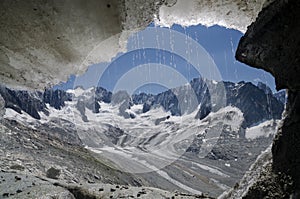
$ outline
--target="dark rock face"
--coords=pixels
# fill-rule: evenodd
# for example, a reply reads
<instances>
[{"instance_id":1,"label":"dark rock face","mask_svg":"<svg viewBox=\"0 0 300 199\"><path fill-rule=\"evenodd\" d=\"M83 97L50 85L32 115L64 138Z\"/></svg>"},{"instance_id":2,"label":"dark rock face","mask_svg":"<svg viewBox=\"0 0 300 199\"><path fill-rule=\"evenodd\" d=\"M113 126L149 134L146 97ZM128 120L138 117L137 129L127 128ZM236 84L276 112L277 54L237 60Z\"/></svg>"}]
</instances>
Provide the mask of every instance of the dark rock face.
<instances>
[{"instance_id":1,"label":"dark rock face","mask_svg":"<svg viewBox=\"0 0 300 199\"><path fill-rule=\"evenodd\" d=\"M238 107L244 114L245 119L243 125L244 127L248 127L254 124L256 124L264 120L275 119L280 119L284 108L283 104L274 97L272 93L266 94L264 90L262 90L251 83L240 82L238 85L233 85L235 84L229 82L225 82L226 93L227 97L227 104Z\"/></svg>"},{"instance_id":2,"label":"dark rock face","mask_svg":"<svg viewBox=\"0 0 300 199\"><path fill-rule=\"evenodd\" d=\"M14 110L19 113L23 111L27 113L31 116L36 119L40 119L39 111L47 115L49 114L46 104L48 104L52 107L59 110L65 106L65 101L73 101L73 95L63 90L56 90L48 89L43 92L38 91L34 91L12 90L3 86L0 86L0 94L4 100L5 108L10 108ZM89 98L90 99L79 100L76 106L82 115L84 121L88 121L85 115L85 108L91 109L93 113L99 113L100 106L98 102L104 101L102 102L110 103L111 101L112 93L100 87L95 89L94 95Z\"/></svg>"},{"instance_id":3,"label":"dark rock face","mask_svg":"<svg viewBox=\"0 0 300 199\"><path fill-rule=\"evenodd\" d=\"M31 116L36 119L40 119L40 116L38 112L42 112L47 115L49 114L46 104L48 103L51 106L57 109L61 109L65 105L65 101L72 101L72 96L64 91L60 90L53 90L49 89L42 92L37 91L33 92L21 90L12 90L6 87L0 86L0 92L5 102L5 108L10 108L21 114L21 110L27 113Z\"/></svg>"},{"instance_id":4,"label":"dark rock face","mask_svg":"<svg viewBox=\"0 0 300 199\"><path fill-rule=\"evenodd\" d=\"M208 86L207 85L202 79L198 78L199 79L193 79L191 82L191 86L193 89L197 97L198 102L200 105L199 111L197 113L195 117L199 119L203 119L212 111L211 96L212 93L210 92L218 92L218 89L208 90ZM219 108L221 108L220 106Z\"/></svg>"},{"instance_id":5,"label":"dark rock face","mask_svg":"<svg viewBox=\"0 0 300 199\"><path fill-rule=\"evenodd\" d=\"M293 189L293 185L289 176L287 176L283 173L276 173L276 174L272 172L272 167L269 163L262 172L263 179L259 179L248 191L247 195L242 198L245 199L251 199L264 198L268 198L265 196L269 196L269 198L291 198L290 195ZM266 182L267 182L269 186L265 186ZM297 197L292 197L295 198Z\"/></svg>"},{"instance_id":6,"label":"dark rock face","mask_svg":"<svg viewBox=\"0 0 300 199\"><path fill-rule=\"evenodd\" d=\"M105 133L104 134L108 137L106 138L110 139L113 144L117 144L121 136L125 134L123 130L119 128L113 126L109 126L108 130L103 132Z\"/></svg>"},{"instance_id":7,"label":"dark rock face","mask_svg":"<svg viewBox=\"0 0 300 199\"><path fill-rule=\"evenodd\" d=\"M272 168L274 173L280 173L291 176L295 184L295 188L289 193L299 198L300 188L300 146L300 95L299 91L300 87L299 69L300 63L300 9L300 2L296 0L277 0L264 9L259 15L256 21L248 29L245 35L240 41L236 54L236 58L240 61L254 67L263 69L274 75L277 89L288 89L288 98L284 121L274 141L272 149L273 157L273 163ZM255 190L259 193L259 187L254 187L249 194L254 194ZM271 197L267 193L261 197ZM265 187L270 186L266 182ZM276 192L275 188L272 192ZM272 179L277 180L271 176Z\"/></svg>"},{"instance_id":8,"label":"dark rock face","mask_svg":"<svg viewBox=\"0 0 300 199\"><path fill-rule=\"evenodd\" d=\"M28 91L17 91L11 90L5 87L0 86L0 93L3 98L5 102L5 108L10 108L14 110L20 114L22 110L30 115L34 118L36 119L40 119L39 111L43 111L46 114L48 114L47 108L45 104L42 99L42 93L40 92L29 93Z\"/></svg>"},{"instance_id":9,"label":"dark rock face","mask_svg":"<svg viewBox=\"0 0 300 199\"><path fill-rule=\"evenodd\" d=\"M160 104L166 111L170 111L172 115L181 115L180 109L179 107L179 103L177 98L175 94L170 90L167 91L162 93L161 93L156 96L155 102L152 103L155 104Z\"/></svg>"},{"instance_id":10,"label":"dark rock face","mask_svg":"<svg viewBox=\"0 0 300 199\"><path fill-rule=\"evenodd\" d=\"M141 93L139 94L133 94L132 99L134 104L143 104L147 102L148 101L154 101L154 99L155 95L151 94Z\"/></svg>"},{"instance_id":11,"label":"dark rock face","mask_svg":"<svg viewBox=\"0 0 300 199\"><path fill-rule=\"evenodd\" d=\"M52 107L59 110L65 106L65 101L72 101L73 95L63 90L56 90L48 89L43 92L37 91L12 90L3 86L0 86L0 94L5 102L4 104L5 108L10 108L14 110L19 113L23 111L27 113L31 116L36 119L40 119L39 111L47 115L49 114L46 104L48 104ZM101 88L97 88L95 95L92 100L86 100L83 102L78 102L77 106L83 114L84 118L84 111L85 107L90 109L95 113L99 113L100 106L98 101L110 102L111 98L111 93Z\"/></svg>"},{"instance_id":12,"label":"dark rock face","mask_svg":"<svg viewBox=\"0 0 300 199\"><path fill-rule=\"evenodd\" d=\"M112 94L112 93L101 87L97 87L95 91L95 101L102 101L106 103L110 103L111 102Z\"/></svg>"},{"instance_id":13,"label":"dark rock face","mask_svg":"<svg viewBox=\"0 0 300 199\"><path fill-rule=\"evenodd\" d=\"M275 77L277 90L287 88L294 90L300 89L299 67L300 61L300 55L299 51L300 41L300 16L299 12L300 8L300 2L296 0L291 0L287 1L283 0L277 0L262 11L257 19L248 29L245 35L241 39L236 54L236 58L240 61L254 67L263 69L271 73Z\"/></svg>"},{"instance_id":14,"label":"dark rock face","mask_svg":"<svg viewBox=\"0 0 300 199\"><path fill-rule=\"evenodd\" d=\"M43 99L44 103L48 103L49 104L56 109L61 109L64 105L65 107L65 101L71 101L72 99L72 95L62 90L57 90L47 89L49 90L45 90L43 94Z\"/></svg>"},{"instance_id":15,"label":"dark rock face","mask_svg":"<svg viewBox=\"0 0 300 199\"><path fill-rule=\"evenodd\" d=\"M278 171L285 173L292 176L296 186L299 192L300 188L300 156L299 158L300 150L300 136L299 132L300 128L300 91L295 92L289 91L288 94L288 100L286 110L287 115L276 137L272 148L273 158L273 168Z\"/></svg>"}]
</instances>

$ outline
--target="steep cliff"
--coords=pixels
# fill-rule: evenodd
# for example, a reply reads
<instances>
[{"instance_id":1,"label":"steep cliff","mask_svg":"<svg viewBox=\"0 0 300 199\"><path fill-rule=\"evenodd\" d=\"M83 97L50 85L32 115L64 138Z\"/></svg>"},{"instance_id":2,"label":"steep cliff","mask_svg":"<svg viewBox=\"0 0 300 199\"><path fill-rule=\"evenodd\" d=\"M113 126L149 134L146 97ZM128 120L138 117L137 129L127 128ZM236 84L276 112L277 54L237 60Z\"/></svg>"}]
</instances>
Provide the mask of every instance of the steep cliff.
<instances>
[{"instance_id":1,"label":"steep cliff","mask_svg":"<svg viewBox=\"0 0 300 199\"><path fill-rule=\"evenodd\" d=\"M300 149L300 101L299 97L300 81L299 76L300 56L299 52L300 44L300 2L295 0L284 1L282 0L277 0L261 12L256 20L248 29L245 35L240 41L236 54L236 58L241 61L254 67L263 69L274 75L277 89L288 88L288 97L284 119L272 146L272 153L273 157L272 168L267 172L261 174L261 178L258 183L251 188L246 198L267 197L272 197L277 192L284 190L294 197L298 199L300 191L300 155L299 157ZM276 175L290 176L293 184L292 189L284 189L290 185L286 183L279 182L279 178L275 178ZM283 198L288 197L288 194L276 196L278 198Z\"/></svg>"}]
</instances>

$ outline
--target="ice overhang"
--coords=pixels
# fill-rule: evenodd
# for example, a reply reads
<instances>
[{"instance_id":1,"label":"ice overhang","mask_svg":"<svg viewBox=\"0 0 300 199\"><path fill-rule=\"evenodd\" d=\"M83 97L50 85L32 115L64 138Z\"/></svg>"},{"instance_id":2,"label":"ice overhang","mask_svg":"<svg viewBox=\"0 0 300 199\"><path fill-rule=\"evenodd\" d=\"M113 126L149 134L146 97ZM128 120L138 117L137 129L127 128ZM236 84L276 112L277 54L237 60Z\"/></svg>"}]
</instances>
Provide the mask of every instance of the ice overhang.
<instances>
[{"instance_id":1,"label":"ice overhang","mask_svg":"<svg viewBox=\"0 0 300 199\"><path fill-rule=\"evenodd\" d=\"M245 32L248 25L255 21L256 17L261 10L269 1L265 0L257 1L225 0L211 0L207 1L199 0L100 0L73 0L51 1L30 0L26 1L16 0L1 0L0 6L0 83L15 87L32 88L42 89L46 86L55 84L66 80L70 74L82 74L90 64L109 60L119 52L126 50L126 42L128 34L146 27L152 21L161 26L170 26L174 23L186 26L200 24L210 26L216 24Z\"/></svg>"}]
</instances>

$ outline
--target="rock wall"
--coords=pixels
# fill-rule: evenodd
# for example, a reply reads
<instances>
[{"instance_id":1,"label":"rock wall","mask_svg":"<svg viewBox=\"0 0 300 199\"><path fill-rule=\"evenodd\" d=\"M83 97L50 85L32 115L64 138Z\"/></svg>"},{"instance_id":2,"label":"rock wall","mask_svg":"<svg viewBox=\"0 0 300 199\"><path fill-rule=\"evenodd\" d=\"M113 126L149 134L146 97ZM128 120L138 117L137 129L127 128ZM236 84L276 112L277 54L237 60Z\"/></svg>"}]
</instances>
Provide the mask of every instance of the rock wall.
<instances>
[{"instance_id":1,"label":"rock wall","mask_svg":"<svg viewBox=\"0 0 300 199\"><path fill-rule=\"evenodd\" d=\"M286 115L282 126L279 130L274 140L272 149L273 159L273 168L275 172L282 173L286 174L292 177L296 191L296 194L300 195L300 155L299 157L300 151L300 91L288 91L288 100L285 113Z\"/></svg>"},{"instance_id":2,"label":"rock wall","mask_svg":"<svg viewBox=\"0 0 300 199\"><path fill-rule=\"evenodd\" d=\"M294 188L291 194L296 197L299 197L300 183L300 132L300 80L299 76L300 66L300 56L299 52L300 48L300 2L296 0L277 0L261 12L256 20L248 29L245 35L240 41L236 54L236 58L240 61L254 67L264 69L274 75L277 89L288 89L288 99L283 123L274 141L272 149L273 160L272 167L272 172L276 174L284 174L291 177L294 184ZM258 192L261 187L256 187ZM266 183L266 187L271 186ZM270 195L266 194L264 197ZM251 193L253 193L254 188Z\"/></svg>"},{"instance_id":3,"label":"rock wall","mask_svg":"<svg viewBox=\"0 0 300 199\"><path fill-rule=\"evenodd\" d=\"M281 0L275 2L261 13L255 22L248 29L244 37L242 38L236 53L236 58L241 61L253 67L264 69L269 72L275 77L277 90L287 88L291 90L300 90L299 65L300 55L299 51L300 41L299 37L300 29L300 17L299 13L300 5L299 1L292 0L288 1Z\"/></svg>"}]
</instances>

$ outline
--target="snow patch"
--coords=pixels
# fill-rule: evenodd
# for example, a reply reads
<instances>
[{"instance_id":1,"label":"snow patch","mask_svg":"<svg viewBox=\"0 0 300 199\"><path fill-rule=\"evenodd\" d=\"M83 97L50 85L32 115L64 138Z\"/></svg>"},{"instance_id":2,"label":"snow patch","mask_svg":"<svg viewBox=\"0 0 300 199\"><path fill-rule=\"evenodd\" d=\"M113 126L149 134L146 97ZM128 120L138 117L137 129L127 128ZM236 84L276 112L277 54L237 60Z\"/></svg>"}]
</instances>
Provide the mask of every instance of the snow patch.
<instances>
[{"instance_id":1,"label":"snow patch","mask_svg":"<svg viewBox=\"0 0 300 199\"><path fill-rule=\"evenodd\" d=\"M196 165L198 167L211 173L214 174L224 177L229 178L230 176L226 174L225 174L217 169L215 168L210 167L205 165L193 162L192 165Z\"/></svg>"},{"instance_id":2,"label":"snow patch","mask_svg":"<svg viewBox=\"0 0 300 199\"><path fill-rule=\"evenodd\" d=\"M270 120L263 122L256 126L252 127L246 129L245 137L248 139L255 139L261 137L268 137L275 134L277 131L279 120Z\"/></svg>"}]
</instances>

